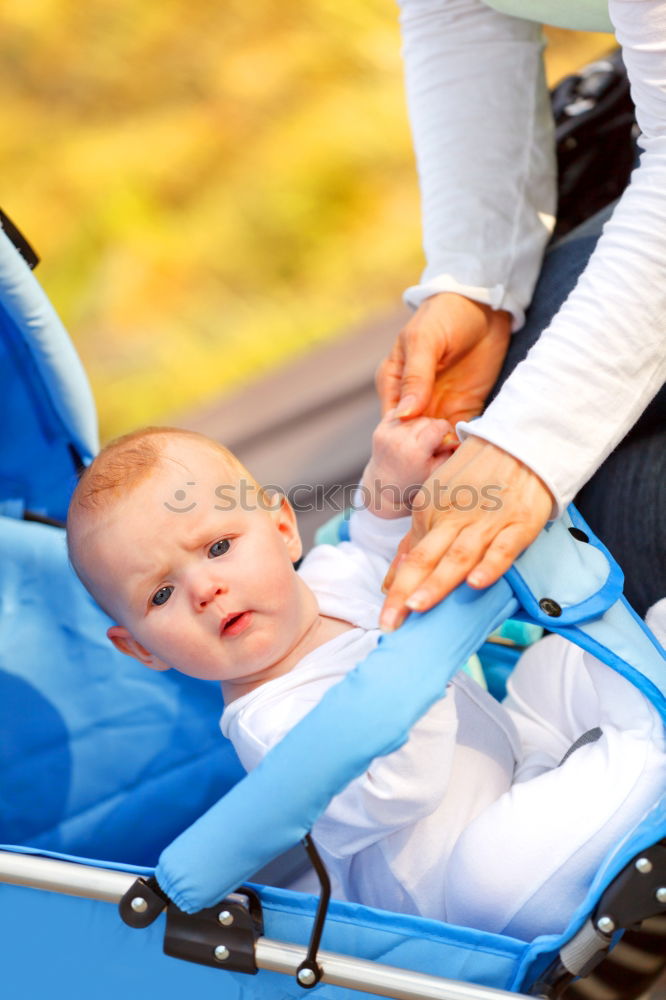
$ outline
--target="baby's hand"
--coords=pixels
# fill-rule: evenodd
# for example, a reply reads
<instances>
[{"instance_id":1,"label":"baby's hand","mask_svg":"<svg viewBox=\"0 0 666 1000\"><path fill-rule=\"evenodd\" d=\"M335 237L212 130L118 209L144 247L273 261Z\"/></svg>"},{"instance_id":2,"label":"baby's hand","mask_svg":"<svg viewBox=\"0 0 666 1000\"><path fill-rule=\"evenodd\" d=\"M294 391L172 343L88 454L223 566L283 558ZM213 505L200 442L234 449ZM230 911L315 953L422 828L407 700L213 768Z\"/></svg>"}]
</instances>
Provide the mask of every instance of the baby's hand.
<instances>
[{"instance_id":1,"label":"baby's hand","mask_svg":"<svg viewBox=\"0 0 666 1000\"><path fill-rule=\"evenodd\" d=\"M402 516L410 512L410 501L413 495L436 467L451 455L457 443L450 424L445 420L422 416L407 421L395 418L395 410L390 410L382 419L373 433L371 458L365 470L361 484L366 492L365 500L369 509L378 516L388 518Z\"/></svg>"}]
</instances>

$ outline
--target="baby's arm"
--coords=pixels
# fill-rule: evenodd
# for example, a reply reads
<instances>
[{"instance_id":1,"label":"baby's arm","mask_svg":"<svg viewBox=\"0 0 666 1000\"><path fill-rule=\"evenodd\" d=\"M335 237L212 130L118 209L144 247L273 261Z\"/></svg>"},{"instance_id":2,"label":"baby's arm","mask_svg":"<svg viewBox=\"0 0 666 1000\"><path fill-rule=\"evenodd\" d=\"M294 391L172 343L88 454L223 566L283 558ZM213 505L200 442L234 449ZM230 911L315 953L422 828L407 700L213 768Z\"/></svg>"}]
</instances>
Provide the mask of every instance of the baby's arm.
<instances>
[{"instance_id":1,"label":"baby's arm","mask_svg":"<svg viewBox=\"0 0 666 1000\"><path fill-rule=\"evenodd\" d=\"M315 825L315 839L330 853L338 858L349 857L405 827L410 827L435 810L445 798L454 760L458 724L455 699L450 692L446 697L435 703L423 717L412 727L409 738L400 748L386 755L375 758L364 773L353 781L333 799Z\"/></svg>"},{"instance_id":2,"label":"baby's arm","mask_svg":"<svg viewBox=\"0 0 666 1000\"><path fill-rule=\"evenodd\" d=\"M433 811L444 796L452 767L458 724L455 699L450 691L446 697L435 703L411 730L410 738L398 749L371 762L368 769L334 798L316 824L317 839L329 852L338 857L350 856L392 832L414 822ZM221 725L223 734L231 740L244 768L251 772L265 756L321 699L329 688L342 679L346 672L336 663L316 681L299 685L287 693L273 690L268 698L251 704L239 714L231 710L225 711Z\"/></svg>"},{"instance_id":3,"label":"baby's arm","mask_svg":"<svg viewBox=\"0 0 666 1000\"><path fill-rule=\"evenodd\" d=\"M364 627L378 627L381 604L381 584L401 541L410 528L410 501L432 468L447 456L449 449L443 447L443 436L451 431L448 421L424 417L406 421L397 420L390 411L376 427L372 441L372 453L352 503L353 509L349 523L349 542L338 546L336 578L339 584L344 580L354 592L356 603L363 597L368 608L373 608L373 623L366 617ZM315 590L319 587L330 589L330 552L322 552L327 546L317 546L306 557L300 571L307 583Z\"/></svg>"},{"instance_id":4,"label":"baby's arm","mask_svg":"<svg viewBox=\"0 0 666 1000\"><path fill-rule=\"evenodd\" d=\"M401 517L411 513L411 502L418 489L434 469L451 453L451 448L443 445L444 435L450 431L450 426L446 420L424 417L404 421L394 418L395 410L390 410L377 425L372 438L372 453L361 482L364 504L376 516L387 519Z\"/></svg>"}]
</instances>

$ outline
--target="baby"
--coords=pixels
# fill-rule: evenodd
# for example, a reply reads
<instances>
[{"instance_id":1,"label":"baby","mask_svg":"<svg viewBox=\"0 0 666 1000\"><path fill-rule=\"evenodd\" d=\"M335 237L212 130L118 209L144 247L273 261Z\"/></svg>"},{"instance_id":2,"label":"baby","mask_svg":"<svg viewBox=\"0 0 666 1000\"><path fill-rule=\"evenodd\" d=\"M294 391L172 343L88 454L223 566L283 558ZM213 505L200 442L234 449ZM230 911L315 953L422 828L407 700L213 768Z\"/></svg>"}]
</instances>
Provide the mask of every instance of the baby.
<instances>
[{"instance_id":1,"label":"baby","mask_svg":"<svg viewBox=\"0 0 666 1000\"><path fill-rule=\"evenodd\" d=\"M361 486L365 507L353 511L349 543L316 547L294 571L302 548L293 512L284 496L264 492L234 456L218 444L192 432L149 428L113 442L84 473L69 507L68 536L71 560L82 581L114 621L107 634L116 647L154 670L176 669L194 677L221 682L225 706L221 724L248 770L376 645L383 576L408 525L409 499L441 458L445 422L423 417L402 423L390 414L379 423ZM462 672L453 679L445 696L414 726L409 739L399 750L380 758L334 799L312 832L344 899L527 937L560 930L585 892L595 865L622 831L647 809L666 771L662 728L656 712L631 684L592 657L554 636L532 648L515 670L508 700L502 706Z\"/></svg>"}]
</instances>

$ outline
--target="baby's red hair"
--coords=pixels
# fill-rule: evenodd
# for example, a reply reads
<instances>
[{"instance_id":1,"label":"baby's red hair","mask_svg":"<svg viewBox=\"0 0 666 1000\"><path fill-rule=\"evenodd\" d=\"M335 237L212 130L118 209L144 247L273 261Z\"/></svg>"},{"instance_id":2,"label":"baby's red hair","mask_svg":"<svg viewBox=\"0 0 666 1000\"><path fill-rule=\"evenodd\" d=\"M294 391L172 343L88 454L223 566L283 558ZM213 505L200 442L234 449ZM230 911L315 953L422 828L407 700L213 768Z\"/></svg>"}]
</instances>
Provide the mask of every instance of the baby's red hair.
<instances>
[{"instance_id":1,"label":"baby's red hair","mask_svg":"<svg viewBox=\"0 0 666 1000\"><path fill-rule=\"evenodd\" d=\"M235 473L253 481L251 476L233 453L221 444L195 431L168 427L150 426L126 434L108 443L89 466L82 473L71 500L68 516L68 524L79 509L90 510L107 509L121 494L125 496L154 470L160 461L164 445L174 437L189 438L211 448L218 453Z\"/></svg>"}]
</instances>

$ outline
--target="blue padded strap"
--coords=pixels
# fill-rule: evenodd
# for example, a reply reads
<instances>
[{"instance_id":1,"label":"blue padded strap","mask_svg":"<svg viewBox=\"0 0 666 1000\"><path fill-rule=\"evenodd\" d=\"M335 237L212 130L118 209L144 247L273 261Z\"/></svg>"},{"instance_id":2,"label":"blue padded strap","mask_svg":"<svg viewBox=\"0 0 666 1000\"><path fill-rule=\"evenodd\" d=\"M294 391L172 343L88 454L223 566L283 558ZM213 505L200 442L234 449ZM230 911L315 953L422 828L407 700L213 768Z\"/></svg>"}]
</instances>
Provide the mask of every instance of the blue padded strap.
<instances>
[{"instance_id":1,"label":"blue padded strap","mask_svg":"<svg viewBox=\"0 0 666 1000\"><path fill-rule=\"evenodd\" d=\"M554 624L558 626L573 625L596 618L620 598L624 581L622 571L607 549L591 531L574 507L570 506L560 519L547 525L537 538L517 560L506 576L530 620L551 630ZM544 610L540 602L545 599L556 602L562 613L555 619ZM588 542L581 541L570 532L571 527L580 530L589 538Z\"/></svg>"},{"instance_id":2,"label":"blue padded strap","mask_svg":"<svg viewBox=\"0 0 666 1000\"><path fill-rule=\"evenodd\" d=\"M594 534L572 504L563 517L546 528L506 575L522 605L528 620L536 621L592 653L635 684L666 718L666 653L645 624L640 620L621 593L623 578L620 568L610 553ZM545 597L561 606L561 614L555 617L543 611L539 603ZM585 535L589 541L579 540Z\"/></svg>"},{"instance_id":3,"label":"blue padded strap","mask_svg":"<svg viewBox=\"0 0 666 1000\"><path fill-rule=\"evenodd\" d=\"M444 693L448 681L493 628L515 611L517 604L505 579L480 593L462 584L447 600L426 614L412 614L401 629L382 637L378 646L361 664L327 692L322 701L267 754L263 761L221 800L162 852L156 874L161 886L180 908L190 913L215 903L275 856L298 842L324 811L332 797L366 769L370 761L403 745L414 722Z\"/></svg>"},{"instance_id":4,"label":"blue padded strap","mask_svg":"<svg viewBox=\"0 0 666 1000\"><path fill-rule=\"evenodd\" d=\"M551 629L590 652L632 682L651 702L666 721L666 656L663 649L623 597L606 611L600 619L577 626L561 627L554 625Z\"/></svg>"}]
</instances>

